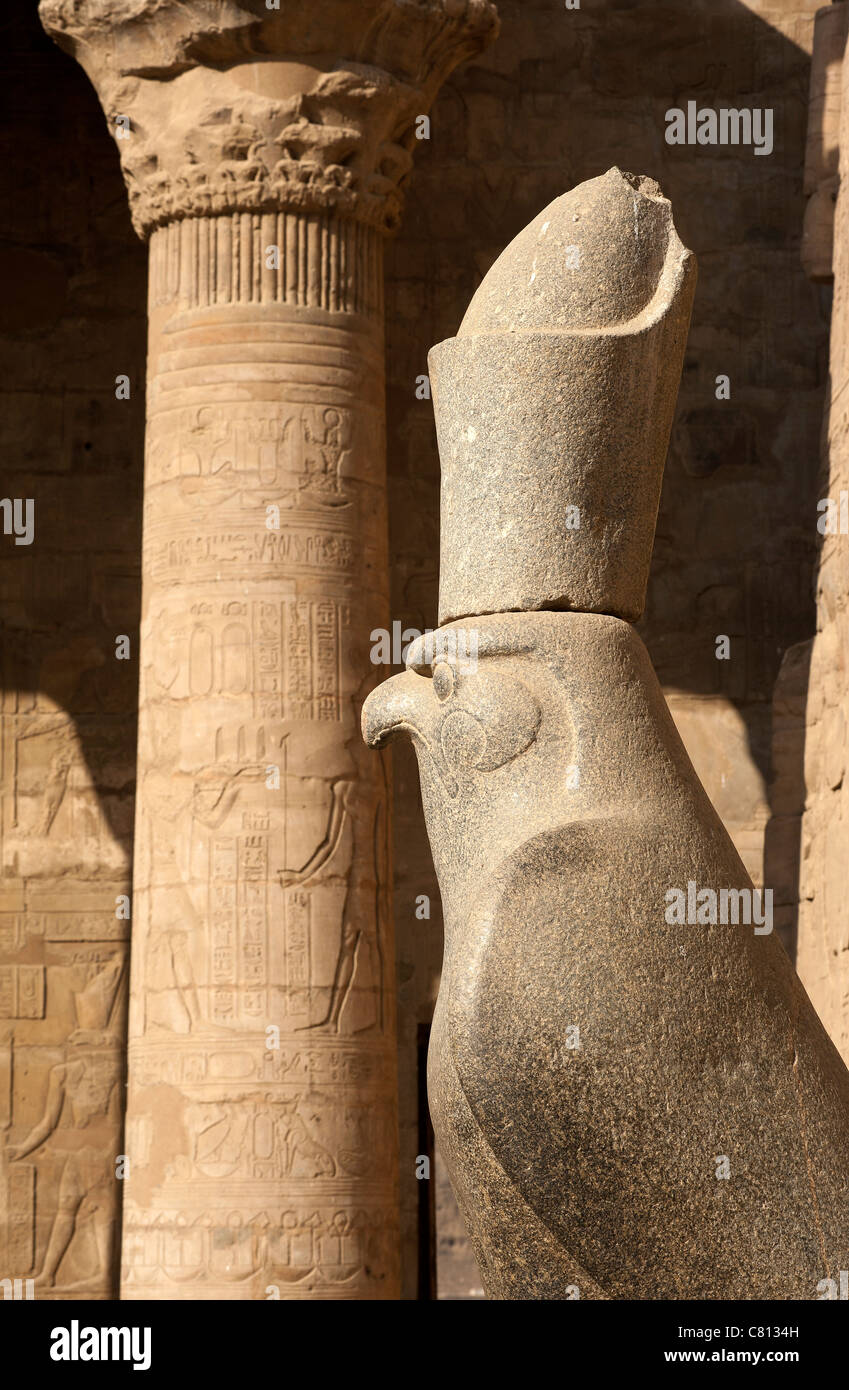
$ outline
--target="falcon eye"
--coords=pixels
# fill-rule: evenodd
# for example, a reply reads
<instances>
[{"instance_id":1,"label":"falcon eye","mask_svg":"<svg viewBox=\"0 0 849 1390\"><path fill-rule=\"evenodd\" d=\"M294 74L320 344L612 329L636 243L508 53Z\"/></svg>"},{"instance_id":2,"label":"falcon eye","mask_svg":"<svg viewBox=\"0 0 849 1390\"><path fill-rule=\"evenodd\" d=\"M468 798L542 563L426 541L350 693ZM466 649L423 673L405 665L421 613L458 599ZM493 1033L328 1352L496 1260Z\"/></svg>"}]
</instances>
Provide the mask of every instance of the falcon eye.
<instances>
[{"instance_id":1,"label":"falcon eye","mask_svg":"<svg viewBox=\"0 0 849 1390\"><path fill-rule=\"evenodd\" d=\"M433 668L432 678L434 690L439 701L443 702L450 697L454 689L454 674L452 669L447 663L439 663Z\"/></svg>"}]
</instances>

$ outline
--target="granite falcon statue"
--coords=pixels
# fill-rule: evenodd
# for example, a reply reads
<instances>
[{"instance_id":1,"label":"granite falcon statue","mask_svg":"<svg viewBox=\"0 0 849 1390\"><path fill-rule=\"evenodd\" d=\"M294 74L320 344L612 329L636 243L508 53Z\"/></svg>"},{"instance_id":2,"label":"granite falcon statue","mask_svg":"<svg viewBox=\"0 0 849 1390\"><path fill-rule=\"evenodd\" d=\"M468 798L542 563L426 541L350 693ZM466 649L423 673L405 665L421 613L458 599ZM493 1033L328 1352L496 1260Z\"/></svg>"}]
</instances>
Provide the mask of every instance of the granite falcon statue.
<instances>
[{"instance_id":1,"label":"granite falcon statue","mask_svg":"<svg viewBox=\"0 0 849 1390\"><path fill-rule=\"evenodd\" d=\"M823 1280L849 1265L849 1076L774 933L739 922L668 920L669 892L697 883L717 894L753 891L746 870L691 767L634 622L643 608L659 494L694 286L694 262L674 232L670 205L653 182L612 170L559 198L510 244L477 291L457 336L432 350L430 362L443 472L440 628L410 646L406 671L375 690L363 706L364 737L374 747L405 731L416 746L428 829L445 910L445 959L429 1057L429 1095L437 1138L473 1241L487 1294L500 1299L816 1299ZM456 661L476 640L477 666ZM563 526L567 507L578 508L579 527Z\"/></svg>"}]
</instances>

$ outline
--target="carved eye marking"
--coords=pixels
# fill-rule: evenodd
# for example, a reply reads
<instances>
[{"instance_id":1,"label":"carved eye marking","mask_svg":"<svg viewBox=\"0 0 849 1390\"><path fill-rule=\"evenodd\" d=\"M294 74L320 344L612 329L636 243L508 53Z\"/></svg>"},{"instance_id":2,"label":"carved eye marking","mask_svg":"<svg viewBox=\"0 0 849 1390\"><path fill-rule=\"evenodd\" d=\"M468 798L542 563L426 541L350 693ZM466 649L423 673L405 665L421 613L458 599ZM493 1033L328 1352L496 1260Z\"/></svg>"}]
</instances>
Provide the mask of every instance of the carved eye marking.
<instances>
[{"instance_id":1,"label":"carved eye marking","mask_svg":"<svg viewBox=\"0 0 849 1390\"><path fill-rule=\"evenodd\" d=\"M487 745L486 733L480 722L464 711L456 711L449 714L443 722L441 734L442 749L449 766L469 768L475 767L484 756Z\"/></svg>"},{"instance_id":2,"label":"carved eye marking","mask_svg":"<svg viewBox=\"0 0 849 1390\"><path fill-rule=\"evenodd\" d=\"M432 678L434 691L439 701L444 702L449 699L454 690L454 673L451 667L446 663L439 663L433 668Z\"/></svg>"},{"instance_id":3,"label":"carved eye marking","mask_svg":"<svg viewBox=\"0 0 849 1390\"><path fill-rule=\"evenodd\" d=\"M523 753L535 739L541 720L541 707L524 682L503 674L481 673L457 684L454 671L447 663L439 662L433 669L433 685L438 701L442 704L451 696L455 697L453 706L441 723L440 740L447 766L457 769L493 771Z\"/></svg>"}]
</instances>

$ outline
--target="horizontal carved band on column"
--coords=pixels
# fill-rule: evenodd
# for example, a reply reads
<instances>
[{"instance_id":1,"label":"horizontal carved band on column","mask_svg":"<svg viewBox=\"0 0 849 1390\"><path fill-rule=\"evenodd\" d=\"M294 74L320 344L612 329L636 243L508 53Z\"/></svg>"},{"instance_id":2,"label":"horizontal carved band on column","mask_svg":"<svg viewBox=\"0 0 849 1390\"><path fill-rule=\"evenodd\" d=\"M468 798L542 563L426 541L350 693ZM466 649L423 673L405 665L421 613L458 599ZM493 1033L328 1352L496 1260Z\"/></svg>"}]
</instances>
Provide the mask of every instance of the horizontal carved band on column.
<instances>
[{"instance_id":1,"label":"horizontal carved band on column","mask_svg":"<svg viewBox=\"0 0 849 1390\"><path fill-rule=\"evenodd\" d=\"M188 218L155 231L150 242L149 310L178 301L186 309L225 304L285 304L383 319L382 237L367 225L332 216L279 212L275 213L234 213L228 216Z\"/></svg>"}]
</instances>

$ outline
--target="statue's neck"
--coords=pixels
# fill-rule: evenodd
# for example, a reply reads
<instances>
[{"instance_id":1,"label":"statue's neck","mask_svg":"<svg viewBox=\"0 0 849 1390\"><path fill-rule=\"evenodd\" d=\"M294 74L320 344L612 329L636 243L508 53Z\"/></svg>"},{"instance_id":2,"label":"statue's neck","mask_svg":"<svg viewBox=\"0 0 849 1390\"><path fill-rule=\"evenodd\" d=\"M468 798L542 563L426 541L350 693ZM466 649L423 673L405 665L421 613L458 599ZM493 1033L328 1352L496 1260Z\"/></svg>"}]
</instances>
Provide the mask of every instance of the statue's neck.
<instances>
[{"instance_id":1,"label":"statue's neck","mask_svg":"<svg viewBox=\"0 0 849 1390\"><path fill-rule=\"evenodd\" d=\"M539 724L530 742L501 765L461 767L448 762L441 767L427 756L420 756L423 795L431 842L446 906L476 890L524 843L567 824L654 815L659 797L667 808L693 806L694 797L707 803L683 748L642 641L629 624L601 615L563 612L498 615L480 619L480 673L486 673L496 692L492 721L510 726L517 685L532 696L539 710ZM504 707L498 709L500 688Z\"/></svg>"}]
</instances>

